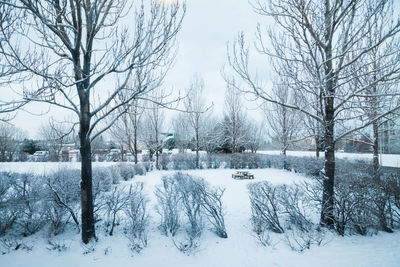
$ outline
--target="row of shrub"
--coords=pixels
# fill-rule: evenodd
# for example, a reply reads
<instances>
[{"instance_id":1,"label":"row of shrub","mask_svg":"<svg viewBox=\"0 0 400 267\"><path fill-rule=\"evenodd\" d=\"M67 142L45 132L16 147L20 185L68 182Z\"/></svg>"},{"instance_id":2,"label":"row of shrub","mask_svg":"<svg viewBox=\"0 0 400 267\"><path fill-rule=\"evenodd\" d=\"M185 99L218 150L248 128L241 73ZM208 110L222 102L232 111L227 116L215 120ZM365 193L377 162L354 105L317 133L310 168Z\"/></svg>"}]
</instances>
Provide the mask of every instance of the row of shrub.
<instances>
[{"instance_id":1,"label":"row of shrub","mask_svg":"<svg viewBox=\"0 0 400 267\"><path fill-rule=\"evenodd\" d=\"M261 243L265 245L270 243L268 232L283 233L290 246L299 252L309 247L313 244L320 244L322 240L322 233L318 223L322 205L323 171L316 171L309 158L287 158L291 170L307 174L312 179L291 186L283 185L274 186L267 181L249 184L248 188L252 211L252 220L253 229ZM375 233L380 230L390 232L400 228L400 177L398 173L381 172L378 176L374 175L371 165L364 161L356 162L339 160L336 165L336 170L334 190L334 228L339 235L354 234L365 235ZM316 165L321 163L317 160Z\"/></svg>"},{"instance_id":2,"label":"row of shrub","mask_svg":"<svg viewBox=\"0 0 400 267\"><path fill-rule=\"evenodd\" d=\"M62 168L48 175L21 174L4 172L0 173L0 236L5 234L9 231L16 235L28 236L33 234L40 230L45 226L49 226L49 234L56 235L62 232L71 223L75 225L79 228L80 220L79 209L80 211L80 187L81 175L80 170ZM127 180L132 178L136 175L142 175L146 173L145 166L124 163L108 167L93 168L93 195L96 220L104 220L103 215L110 213L107 210L107 203L109 194L115 194L115 185L120 183L121 180Z\"/></svg>"},{"instance_id":3,"label":"row of shrub","mask_svg":"<svg viewBox=\"0 0 400 267\"><path fill-rule=\"evenodd\" d=\"M0 173L0 237L9 234L16 238L29 236L41 230L47 231L49 237L63 233L67 227L80 230L80 170L60 169L50 175L43 176L30 174ZM182 252L189 253L197 247L198 242L207 220L219 237L227 238L224 221L222 199L224 189L212 187L201 178L193 177L187 174L177 173L169 177L162 177L162 184L156 187L155 192L158 201L157 210L161 217L160 228L163 234L174 236L174 243ZM147 245L148 217L147 205L148 201L143 188L143 183L134 183L129 186L117 185L121 179L128 180L145 170L138 165L124 163L108 167L93 168L93 187L94 213L96 226L109 235L113 235L117 227L121 228L130 241L131 250L138 252ZM183 240L176 243L176 233Z\"/></svg>"},{"instance_id":4,"label":"row of shrub","mask_svg":"<svg viewBox=\"0 0 400 267\"><path fill-rule=\"evenodd\" d=\"M314 173L319 171L322 167L323 161L319 159L312 157L307 158L306 165L303 165L305 161L297 157L287 157L285 162L281 156L250 153L224 154L208 154L200 156L199 163L201 169L217 169L221 168L240 169L276 168L282 169L283 167L298 169L299 172L310 171ZM187 170L196 169L196 155L191 153L167 154L165 153L160 156L160 169L165 170Z\"/></svg>"}]
</instances>

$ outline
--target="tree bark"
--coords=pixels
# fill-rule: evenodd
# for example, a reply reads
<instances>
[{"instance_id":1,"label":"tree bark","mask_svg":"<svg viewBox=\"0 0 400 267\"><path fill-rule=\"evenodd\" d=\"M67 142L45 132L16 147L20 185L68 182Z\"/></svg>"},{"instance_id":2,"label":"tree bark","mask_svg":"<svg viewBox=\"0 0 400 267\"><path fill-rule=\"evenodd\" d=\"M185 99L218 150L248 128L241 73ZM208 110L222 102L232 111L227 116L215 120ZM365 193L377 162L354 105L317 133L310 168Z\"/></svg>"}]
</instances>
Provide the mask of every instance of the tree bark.
<instances>
[{"instance_id":1,"label":"tree bark","mask_svg":"<svg viewBox=\"0 0 400 267\"><path fill-rule=\"evenodd\" d=\"M89 102L86 96L86 100L81 98L81 106L80 129L80 137L81 169L81 195L82 237L82 241L86 244L93 238L95 237L94 216L94 211L92 189L92 168L91 147L90 140L88 136L88 133L90 126Z\"/></svg>"},{"instance_id":2,"label":"tree bark","mask_svg":"<svg viewBox=\"0 0 400 267\"><path fill-rule=\"evenodd\" d=\"M379 123L375 122L373 124L373 164L374 176L377 176L378 174L380 165L379 164L379 139L378 124Z\"/></svg>"},{"instance_id":3,"label":"tree bark","mask_svg":"<svg viewBox=\"0 0 400 267\"><path fill-rule=\"evenodd\" d=\"M320 144L319 135L316 135L315 138L315 144L316 142L315 147L316 145L315 149L316 147L315 153L316 151L316 157L319 158L320 156Z\"/></svg>"},{"instance_id":4,"label":"tree bark","mask_svg":"<svg viewBox=\"0 0 400 267\"><path fill-rule=\"evenodd\" d=\"M197 128L196 131L196 169L199 169L199 133Z\"/></svg>"},{"instance_id":5,"label":"tree bark","mask_svg":"<svg viewBox=\"0 0 400 267\"><path fill-rule=\"evenodd\" d=\"M335 146L332 132L333 134L334 127L332 122L331 124L326 126L325 141L325 176L323 182L322 210L321 211L321 219L320 223L324 226L331 227L334 225L334 215L333 211L334 207L334 187L335 165L335 157L334 148Z\"/></svg>"},{"instance_id":6,"label":"tree bark","mask_svg":"<svg viewBox=\"0 0 400 267\"><path fill-rule=\"evenodd\" d=\"M135 114L134 121L134 161L136 165L138 162L138 155L137 138L137 129L138 131L137 122L137 114ZM136 113L136 110L135 111Z\"/></svg>"}]
</instances>

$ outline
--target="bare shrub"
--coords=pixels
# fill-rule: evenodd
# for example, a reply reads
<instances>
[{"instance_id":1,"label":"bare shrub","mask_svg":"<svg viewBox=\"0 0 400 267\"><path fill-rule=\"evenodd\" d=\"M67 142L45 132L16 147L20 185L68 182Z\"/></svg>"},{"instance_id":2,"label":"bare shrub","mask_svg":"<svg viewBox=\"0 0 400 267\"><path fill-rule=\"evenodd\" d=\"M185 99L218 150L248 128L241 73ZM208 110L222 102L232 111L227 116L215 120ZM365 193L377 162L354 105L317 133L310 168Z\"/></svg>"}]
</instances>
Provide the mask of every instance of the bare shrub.
<instances>
[{"instance_id":1,"label":"bare shrub","mask_svg":"<svg viewBox=\"0 0 400 267\"><path fill-rule=\"evenodd\" d=\"M79 170L72 170L63 168L58 170L51 175L47 177L46 182L49 199L49 203L47 205L47 216L51 224L51 232L56 235L62 232L69 221L71 217L79 230L79 223L77 213L79 209L80 195L79 182L80 184L80 174Z\"/></svg>"},{"instance_id":2,"label":"bare shrub","mask_svg":"<svg viewBox=\"0 0 400 267\"><path fill-rule=\"evenodd\" d=\"M143 248L147 246L147 238L148 216L146 208L148 201L144 194L143 189L143 183L136 183L130 187L128 195L129 199L127 203L124 207L124 211L127 217L128 221L128 225L126 231L127 236L131 243L130 246L133 251L140 252Z\"/></svg>"},{"instance_id":3,"label":"bare shrub","mask_svg":"<svg viewBox=\"0 0 400 267\"><path fill-rule=\"evenodd\" d=\"M118 166L113 166L115 165L108 167L110 175L111 175L112 179L112 182L115 186L115 184L119 184L122 178L120 174Z\"/></svg>"},{"instance_id":4,"label":"bare shrub","mask_svg":"<svg viewBox=\"0 0 400 267\"><path fill-rule=\"evenodd\" d=\"M270 232L265 228L266 227L259 222L261 221L255 221L254 223L252 219L253 230L255 234L255 236L260 243L262 245L266 247L266 246L270 246L273 245L271 239Z\"/></svg>"},{"instance_id":5,"label":"bare shrub","mask_svg":"<svg viewBox=\"0 0 400 267\"><path fill-rule=\"evenodd\" d=\"M166 154L167 153L163 153L160 155L160 159L159 159L162 171L163 170L168 170L168 166L170 162L170 155Z\"/></svg>"},{"instance_id":6,"label":"bare shrub","mask_svg":"<svg viewBox=\"0 0 400 267\"><path fill-rule=\"evenodd\" d=\"M135 172L136 175L145 175L146 173L146 168L143 164L139 163L134 165L133 165Z\"/></svg>"},{"instance_id":7,"label":"bare shrub","mask_svg":"<svg viewBox=\"0 0 400 267\"><path fill-rule=\"evenodd\" d=\"M310 218L312 217L312 213L319 213L311 203L310 200L304 190L300 185L294 184L295 185L288 186L284 185L280 187L279 194L279 201L281 205L287 220L286 224L289 225L285 228L290 228L294 226L303 232L309 232L313 227L313 223Z\"/></svg>"},{"instance_id":8,"label":"bare shrub","mask_svg":"<svg viewBox=\"0 0 400 267\"><path fill-rule=\"evenodd\" d=\"M135 170L134 165L124 162L122 162L117 165L119 169L120 173L120 176L126 181L130 180L131 179L135 176Z\"/></svg>"},{"instance_id":9,"label":"bare shrub","mask_svg":"<svg viewBox=\"0 0 400 267\"><path fill-rule=\"evenodd\" d=\"M171 156L171 160L173 164L173 169L176 170L189 170L196 169L196 155L187 153L180 153Z\"/></svg>"},{"instance_id":10,"label":"bare shrub","mask_svg":"<svg viewBox=\"0 0 400 267\"><path fill-rule=\"evenodd\" d=\"M226 189L218 188L211 188L202 180L202 186L198 187L200 191L202 200L202 206L206 214L208 219L213 226L215 232L219 237L224 238L228 237L225 226L224 219L224 214L222 201L222 197Z\"/></svg>"},{"instance_id":11,"label":"bare shrub","mask_svg":"<svg viewBox=\"0 0 400 267\"><path fill-rule=\"evenodd\" d=\"M252 216L252 221L254 229L256 233L260 233L263 229L267 229L277 233L283 233L284 231L280 218L283 213L282 207L279 202L278 195L279 187L273 187L270 183L265 181L266 182L250 183L248 186L250 197Z\"/></svg>"},{"instance_id":12,"label":"bare shrub","mask_svg":"<svg viewBox=\"0 0 400 267\"><path fill-rule=\"evenodd\" d=\"M3 248L7 250L6 251L2 251L2 254L10 253L13 250L21 250L32 251L33 247L32 245L29 245L23 242L24 241L16 238L3 238L5 239L1 239L0 242Z\"/></svg>"},{"instance_id":13,"label":"bare shrub","mask_svg":"<svg viewBox=\"0 0 400 267\"><path fill-rule=\"evenodd\" d=\"M396 175L392 174L386 177L386 181L387 185L386 187L388 191L387 192L390 197L389 205L388 207L388 211L390 219L390 224L392 228L399 228L400 226L400 175Z\"/></svg>"},{"instance_id":14,"label":"bare shrub","mask_svg":"<svg viewBox=\"0 0 400 267\"><path fill-rule=\"evenodd\" d=\"M186 226L185 236L183 241L179 241L175 238L172 239L176 247L182 252L186 254L191 254L199 247L199 240L204 227L203 218L205 215L213 227L217 235L223 238L227 237L224 220L224 214L222 200L224 189L211 187L202 179L178 172L171 176L162 178L162 184L156 187L155 193L158 200L157 212L161 215L161 222L160 229L167 235L171 234L173 238L182 224ZM182 219L181 211L184 215Z\"/></svg>"},{"instance_id":15,"label":"bare shrub","mask_svg":"<svg viewBox=\"0 0 400 267\"><path fill-rule=\"evenodd\" d=\"M14 191L15 189L18 206L18 217L16 222L21 228L23 236L28 236L33 234L40 230L46 223L46 198L42 198L46 195L45 193L45 188L41 177L30 174L20 174L15 184Z\"/></svg>"},{"instance_id":16,"label":"bare shrub","mask_svg":"<svg viewBox=\"0 0 400 267\"><path fill-rule=\"evenodd\" d=\"M112 187L113 181L112 175L109 168L103 167L93 168L92 181L93 185L93 195L99 194L101 192L107 192L111 191Z\"/></svg>"},{"instance_id":17,"label":"bare shrub","mask_svg":"<svg viewBox=\"0 0 400 267\"><path fill-rule=\"evenodd\" d=\"M161 217L161 222L160 227L163 233L168 236L170 233L173 237L175 235L180 226L180 195L176 188L175 180L171 177L162 177L162 184L157 186L155 192L158 202L157 211Z\"/></svg>"},{"instance_id":18,"label":"bare shrub","mask_svg":"<svg viewBox=\"0 0 400 267\"><path fill-rule=\"evenodd\" d=\"M130 197L129 193L125 192L125 187L121 188L115 187L109 193L104 196L105 200L105 204L106 222L105 222L107 229L109 226L110 230L109 229L108 233L111 237L113 234L114 228L119 222L119 215L125 208L125 207L130 199L131 195Z\"/></svg>"},{"instance_id":19,"label":"bare shrub","mask_svg":"<svg viewBox=\"0 0 400 267\"><path fill-rule=\"evenodd\" d=\"M57 235L63 232L64 232L66 226L70 219L70 215L66 209L55 202L48 202L47 204L46 211L46 215L50 223L51 228L50 230L51 234Z\"/></svg>"},{"instance_id":20,"label":"bare shrub","mask_svg":"<svg viewBox=\"0 0 400 267\"><path fill-rule=\"evenodd\" d=\"M187 234L192 238L196 238L200 236L204 227L203 221L202 210L202 200L201 198L199 181L195 178L189 175L178 172L173 177L176 182L177 192L179 192L180 198L184 212L189 223L189 226L186 230Z\"/></svg>"},{"instance_id":21,"label":"bare shrub","mask_svg":"<svg viewBox=\"0 0 400 267\"><path fill-rule=\"evenodd\" d=\"M143 165L146 172L148 172L153 170L153 166L152 162L148 161L146 161L141 164Z\"/></svg>"},{"instance_id":22,"label":"bare shrub","mask_svg":"<svg viewBox=\"0 0 400 267\"><path fill-rule=\"evenodd\" d=\"M379 219L379 212L374 202L383 197L380 193L373 180L371 177L365 176L362 173L358 174L351 173L338 175L335 182L335 205L334 209L335 219L335 229L342 236L354 230L359 234L366 235L369 229L378 229L380 224Z\"/></svg>"},{"instance_id":23,"label":"bare shrub","mask_svg":"<svg viewBox=\"0 0 400 267\"><path fill-rule=\"evenodd\" d=\"M314 200L310 197L314 191L312 183L305 183L300 185L296 184L290 186L284 185L274 186L266 182L253 183L248 185L252 211L252 216L251 220L253 229L262 245L272 245L268 231L272 231L278 233L284 233L286 243L294 250L300 252L311 247L312 244L320 245L324 237L318 226L313 222L312 218L319 213L319 201Z\"/></svg>"},{"instance_id":24,"label":"bare shrub","mask_svg":"<svg viewBox=\"0 0 400 267\"><path fill-rule=\"evenodd\" d=\"M13 181L15 181L16 175L11 173L1 172L0 175L0 236L4 235L8 229L10 229L14 224L18 216L18 212L17 211L15 194L13 189Z\"/></svg>"},{"instance_id":25,"label":"bare shrub","mask_svg":"<svg viewBox=\"0 0 400 267\"><path fill-rule=\"evenodd\" d=\"M292 227L294 228L288 229L286 230L284 234L287 245L293 250L297 252L302 252L307 249L310 249L312 245L316 244L318 246L322 244L324 239L325 234L322 230L318 228L314 229L310 229L309 231L303 231L296 227Z\"/></svg>"}]
</instances>

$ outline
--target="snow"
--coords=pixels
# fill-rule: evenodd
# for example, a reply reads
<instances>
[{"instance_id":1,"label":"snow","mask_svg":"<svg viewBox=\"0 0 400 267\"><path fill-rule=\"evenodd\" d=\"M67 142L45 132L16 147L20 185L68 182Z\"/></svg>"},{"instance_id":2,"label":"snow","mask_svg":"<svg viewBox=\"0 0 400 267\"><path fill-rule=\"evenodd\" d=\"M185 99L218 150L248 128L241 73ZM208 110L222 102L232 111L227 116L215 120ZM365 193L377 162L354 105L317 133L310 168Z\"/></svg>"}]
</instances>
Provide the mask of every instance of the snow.
<instances>
[{"instance_id":1,"label":"snow","mask_svg":"<svg viewBox=\"0 0 400 267\"><path fill-rule=\"evenodd\" d=\"M353 153L339 152L335 152L335 157L340 159L359 160L368 160L372 161L374 155L370 153ZM379 157L382 166L392 167L396 167L400 168L400 154L380 154ZM287 155L290 156L311 157L315 157L315 151L287 151ZM280 155L282 151L272 150L270 151L257 151L261 154L276 155ZM324 157L324 153L322 151L319 156Z\"/></svg>"},{"instance_id":2,"label":"snow","mask_svg":"<svg viewBox=\"0 0 400 267\"><path fill-rule=\"evenodd\" d=\"M12 251L0 256L0 266L8 267L37 266L55 266L59 267L80 266L141 266L145 267L158 266L173 267L188 266L227 266L231 267L284 266L384 266L388 267L399 266L400 258L400 231L392 234L383 233L373 236L349 236L341 237L333 233L327 233L326 244L322 246L314 246L302 253L292 251L284 241L283 235L272 235L274 245L269 247L262 247L251 231L250 219L250 206L246 184L263 180L267 180L274 184L299 182L307 178L297 174L281 170L271 169L248 170L255 175L255 180L235 180L230 177L235 170L217 169L219 170L196 170L186 172L204 178L213 185L227 187L223 198L226 209L226 215L225 219L228 235L227 239L218 238L212 231L204 231L198 251L194 254L189 256L182 253L174 246L171 239L162 235L158 229L159 217L153 208L156 203L154 192L154 186L160 183L161 176L174 174L174 171L153 171L144 176L136 176L133 180L121 183L121 187L137 181L145 182L145 189L150 200L148 208L150 212L150 227L148 247L138 254L131 252L128 246L128 240L122 232L121 226L117 227L115 235L111 237L105 234L100 227L97 231L99 241L93 246L84 246L80 241L80 235L73 229L52 239L64 244L68 247L64 252L49 251L47 232L43 231L33 236L24 239L25 244L32 247L31 251L22 250ZM58 168L57 164L41 163L21 163L17 164L0 164L0 169L11 168L22 170L47 171ZM79 164L65 164L71 167L78 168ZM103 163L97 165L108 165L112 163Z\"/></svg>"},{"instance_id":3,"label":"snow","mask_svg":"<svg viewBox=\"0 0 400 267\"><path fill-rule=\"evenodd\" d=\"M57 170L61 168L74 169L80 169L82 163L78 162L22 162L24 163L18 162L0 162L0 171L8 171L20 173L32 173L41 175L50 173ZM93 168L110 166L118 163L115 162L93 162L92 164Z\"/></svg>"}]
</instances>

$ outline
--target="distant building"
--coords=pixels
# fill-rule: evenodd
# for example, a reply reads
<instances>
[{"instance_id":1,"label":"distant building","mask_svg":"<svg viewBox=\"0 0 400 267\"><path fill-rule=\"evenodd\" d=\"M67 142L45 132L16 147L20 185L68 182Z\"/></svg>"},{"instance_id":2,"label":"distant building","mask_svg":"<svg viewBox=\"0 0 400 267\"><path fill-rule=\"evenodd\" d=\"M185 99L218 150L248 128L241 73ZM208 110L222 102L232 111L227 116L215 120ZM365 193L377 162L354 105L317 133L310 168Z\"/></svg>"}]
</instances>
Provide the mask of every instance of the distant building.
<instances>
[{"instance_id":1,"label":"distant building","mask_svg":"<svg viewBox=\"0 0 400 267\"><path fill-rule=\"evenodd\" d=\"M65 162L67 161L71 162L75 162L79 161L80 155L80 154L79 150L75 148L75 144L71 143L72 144L65 144L62 146L61 153L61 160Z\"/></svg>"},{"instance_id":2,"label":"distant building","mask_svg":"<svg viewBox=\"0 0 400 267\"><path fill-rule=\"evenodd\" d=\"M398 116L391 116L391 118L390 118L382 124L380 134L380 149L381 153L397 154L400 153L400 117Z\"/></svg>"}]
</instances>

